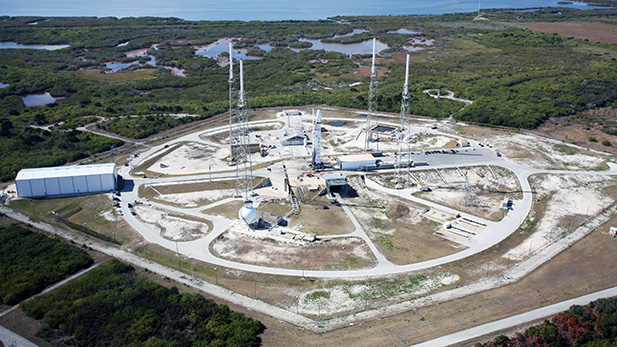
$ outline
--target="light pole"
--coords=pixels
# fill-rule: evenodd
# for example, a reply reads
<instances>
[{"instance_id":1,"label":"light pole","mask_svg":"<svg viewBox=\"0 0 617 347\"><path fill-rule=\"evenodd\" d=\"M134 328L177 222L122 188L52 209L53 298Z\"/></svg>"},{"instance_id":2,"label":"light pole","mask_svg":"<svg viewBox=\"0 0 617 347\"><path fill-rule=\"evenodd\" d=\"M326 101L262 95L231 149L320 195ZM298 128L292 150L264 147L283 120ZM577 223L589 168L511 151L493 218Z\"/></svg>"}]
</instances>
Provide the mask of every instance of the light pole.
<instances>
[{"instance_id":1,"label":"light pole","mask_svg":"<svg viewBox=\"0 0 617 347\"><path fill-rule=\"evenodd\" d=\"M178 261L180 271L182 271L180 257L178 249L178 244L177 240L175 241L176 245L176 249Z\"/></svg>"}]
</instances>

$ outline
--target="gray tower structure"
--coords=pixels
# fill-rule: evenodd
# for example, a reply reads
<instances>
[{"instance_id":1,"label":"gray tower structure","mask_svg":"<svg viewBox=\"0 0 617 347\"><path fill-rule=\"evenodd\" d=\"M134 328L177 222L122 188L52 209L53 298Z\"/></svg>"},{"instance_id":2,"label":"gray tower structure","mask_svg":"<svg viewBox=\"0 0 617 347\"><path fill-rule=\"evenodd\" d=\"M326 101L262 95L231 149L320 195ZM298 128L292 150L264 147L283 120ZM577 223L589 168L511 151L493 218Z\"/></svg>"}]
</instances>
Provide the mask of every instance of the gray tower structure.
<instances>
[{"instance_id":1,"label":"gray tower structure","mask_svg":"<svg viewBox=\"0 0 617 347\"><path fill-rule=\"evenodd\" d=\"M229 82L229 100L230 100L229 113L230 154L232 162L236 164L236 182L235 195L243 198L248 202L253 194L253 189L252 168L250 154L250 133L248 123L248 114L244 89L243 68L243 63L240 59L240 87L238 92L235 88L235 81L233 71L232 43L230 43L229 50L230 59Z\"/></svg>"},{"instance_id":2,"label":"gray tower structure","mask_svg":"<svg viewBox=\"0 0 617 347\"><path fill-rule=\"evenodd\" d=\"M312 165L313 169L318 169L323 168L323 163L321 159L321 111L319 108L316 113L313 117L313 132L312 130L313 139L312 148L313 146L312 161Z\"/></svg>"},{"instance_id":3,"label":"gray tower structure","mask_svg":"<svg viewBox=\"0 0 617 347\"><path fill-rule=\"evenodd\" d=\"M399 128L397 134L398 143L397 144L397 149L395 166L396 184L396 189L401 189L406 187L408 178L404 168L411 166L411 159L409 155L409 144L411 132L410 127L410 122L408 114L409 112L409 102L410 98L408 85L409 81L409 55L407 55L406 60L405 82L403 87L401 109ZM403 158L405 153L407 154L407 160L405 163Z\"/></svg>"},{"instance_id":4,"label":"gray tower structure","mask_svg":"<svg viewBox=\"0 0 617 347\"><path fill-rule=\"evenodd\" d=\"M375 67L376 51L376 40L374 37L373 42L372 60L370 82L369 90L368 107L368 111L366 123L365 138L365 151L370 152L370 142L375 138L374 129L378 124L378 120L374 112L374 107L376 75Z\"/></svg>"}]
</instances>

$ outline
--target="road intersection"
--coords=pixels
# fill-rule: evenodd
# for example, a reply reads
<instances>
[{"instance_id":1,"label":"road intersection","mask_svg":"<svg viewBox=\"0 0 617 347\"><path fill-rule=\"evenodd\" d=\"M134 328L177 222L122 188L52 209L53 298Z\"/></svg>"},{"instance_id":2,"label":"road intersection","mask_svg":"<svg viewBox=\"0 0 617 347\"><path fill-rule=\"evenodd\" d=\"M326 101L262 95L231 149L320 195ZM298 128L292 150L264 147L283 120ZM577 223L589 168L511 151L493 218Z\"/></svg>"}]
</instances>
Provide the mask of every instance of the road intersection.
<instances>
[{"instance_id":1,"label":"road intersection","mask_svg":"<svg viewBox=\"0 0 617 347\"><path fill-rule=\"evenodd\" d=\"M180 183L186 181L198 181L232 179L236 176L233 172L206 173L184 176L168 176L156 178L146 178L134 177L131 189L122 193L123 197L121 207L125 220L150 243L154 243L174 251L178 250L182 255L218 266L256 273L291 276L308 276L318 278L372 278L398 274L431 268L462 259L483 251L501 242L519 228L526 218L532 207L533 195L529 180L530 175L546 173L551 174L617 175L617 165L609 163L610 169L604 172L594 171L543 170L527 167L496 155L495 151L472 142L472 146L451 154L415 152L411 154L411 161L428 161L430 165L429 169L454 168L464 166L497 166L505 168L513 172L521 187L522 199L514 201L514 208L508 212L502 220L494 222L440 205L411 195L411 189L394 190L384 187L369 179L365 179L367 187L384 193L428 206L435 209L481 221L487 227L484 231L473 237L461 247L461 251L442 257L411 264L397 265L390 262L379 252L343 201L342 206L357 229L353 233L339 236L356 236L362 238L367 244L377 259L377 265L371 268L348 270L308 270L281 268L249 264L220 258L210 252L210 243L221 235L228 229L232 222L222 217L204 214L203 210L231 201L230 199L197 208L184 208L152 203L158 208L212 220L214 227L205 237L193 241L175 242L160 236L157 232L131 214L128 203L140 198L138 194L139 186L157 183ZM172 145L179 143L194 142L212 146L224 146L210 140L208 136L225 131L226 126L215 128L190 134L151 148L133 161L132 165L135 166ZM252 127L278 123L282 120L263 120L249 123ZM267 176L269 172L267 168L252 170L255 176ZM427 133L442 134L436 130L423 128ZM129 178L128 168L123 167L122 174ZM340 172L344 175L353 175L359 172ZM269 170L276 170L277 166L273 165ZM323 120L340 120L339 118Z\"/></svg>"}]
</instances>

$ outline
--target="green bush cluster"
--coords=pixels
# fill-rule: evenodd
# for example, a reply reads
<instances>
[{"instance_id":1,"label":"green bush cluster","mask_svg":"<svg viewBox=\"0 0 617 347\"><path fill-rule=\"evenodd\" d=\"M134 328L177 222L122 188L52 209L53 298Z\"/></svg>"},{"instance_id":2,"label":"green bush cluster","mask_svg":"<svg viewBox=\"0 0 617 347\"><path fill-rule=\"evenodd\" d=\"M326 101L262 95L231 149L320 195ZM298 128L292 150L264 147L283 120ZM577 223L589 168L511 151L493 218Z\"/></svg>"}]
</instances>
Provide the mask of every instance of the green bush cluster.
<instances>
[{"instance_id":1,"label":"green bush cluster","mask_svg":"<svg viewBox=\"0 0 617 347\"><path fill-rule=\"evenodd\" d=\"M9 305L14 305L27 298L42 291L44 288L61 280L68 275L76 272L92 264L92 259L87 253L76 247L16 225L0 228L0 304Z\"/></svg>"},{"instance_id":2,"label":"green bush cluster","mask_svg":"<svg viewBox=\"0 0 617 347\"><path fill-rule=\"evenodd\" d=\"M226 305L219 305L197 294L180 294L175 287L168 289L137 275L132 267L115 260L110 260L83 276L71 281L54 291L21 304L21 307L27 315L44 322L40 336L48 341L62 341L66 344L77 346L136 346L140 345L157 346L258 346L260 342L259 335L266 329L260 322L230 310Z\"/></svg>"}]
</instances>

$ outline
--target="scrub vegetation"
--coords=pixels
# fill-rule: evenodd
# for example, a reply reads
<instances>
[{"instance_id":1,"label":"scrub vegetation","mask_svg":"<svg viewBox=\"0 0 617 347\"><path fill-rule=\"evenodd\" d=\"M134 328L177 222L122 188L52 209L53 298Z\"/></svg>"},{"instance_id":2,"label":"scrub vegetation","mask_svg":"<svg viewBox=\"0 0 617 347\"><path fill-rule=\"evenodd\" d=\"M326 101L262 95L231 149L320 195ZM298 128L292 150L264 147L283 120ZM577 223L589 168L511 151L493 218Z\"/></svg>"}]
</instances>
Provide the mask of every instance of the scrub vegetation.
<instances>
[{"instance_id":1,"label":"scrub vegetation","mask_svg":"<svg viewBox=\"0 0 617 347\"><path fill-rule=\"evenodd\" d=\"M459 120L482 124L533 129L550 118L576 116L590 109L617 107L617 48L611 45L549 33L535 32L521 26L527 22L581 21L616 25L617 11L612 9L580 10L561 8L532 11L485 10L486 21L473 21L474 14L454 14L435 16L340 17L333 20L264 22L216 21L189 21L173 18L54 18L14 17L0 21L0 42L13 41L23 44L67 44L71 47L56 50L0 49L0 82L10 85L0 89L0 144L15 154L0 160L0 179L8 180L23 167L57 165L83 158L119 145L120 141L80 132L75 128L99 120L98 127L127 137L144 138L176 126L226 112L228 93L226 52L217 59L195 54L196 49L226 37L236 38L235 48L248 50L260 59L245 60L246 91L250 108L320 104L361 109L368 108L368 75L357 72L370 64L370 56L308 49L293 51L290 47L301 47L301 38L320 39L331 42L352 43L375 37L389 46L377 60L379 72L375 108L385 112L399 112L406 48L412 45L423 49L411 52L410 113L430 117L453 117ZM59 99L52 105L25 107L20 95L47 91ZM475 101L464 109L462 102L425 95L423 89L438 88L454 91L457 97ZM147 57L128 57L126 53L139 49L156 59L156 66L145 64ZM106 68L108 62L141 62L118 72ZM421 33L417 35L396 34L390 31L405 28ZM183 69L186 77L177 76L163 66ZM350 36L333 36L352 33L353 28L367 30ZM416 44L418 36L434 45ZM257 46L268 44L273 48L267 52Z\"/></svg>"},{"instance_id":2,"label":"scrub vegetation","mask_svg":"<svg viewBox=\"0 0 617 347\"><path fill-rule=\"evenodd\" d=\"M115 260L110 260L83 276L73 280L54 291L25 302L20 305L27 315L44 323L38 335L44 339L56 345L91 346L116 346L139 345L162 346L256 346L261 345L259 335L266 329L260 322L230 310L226 305L219 305L197 294L181 294L176 287L165 288L147 279L137 276L134 268Z\"/></svg>"},{"instance_id":3,"label":"scrub vegetation","mask_svg":"<svg viewBox=\"0 0 617 347\"><path fill-rule=\"evenodd\" d=\"M494 339L494 341L483 344L478 342L475 347L486 347L501 346L506 347L529 346L609 346L614 345L617 334L617 298L612 298L596 300L585 306L574 305L568 310L559 314L540 325L531 327L513 337L501 335Z\"/></svg>"},{"instance_id":4,"label":"scrub vegetation","mask_svg":"<svg viewBox=\"0 0 617 347\"><path fill-rule=\"evenodd\" d=\"M85 251L61 241L43 235L17 225L12 225L0 228L0 304L14 305L27 298L42 291L46 287L57 282L70 275L92 264L93 260Z\"/></svg>"}]
</instances>

